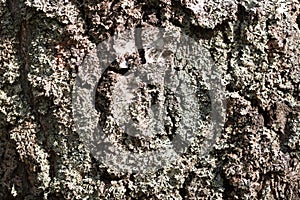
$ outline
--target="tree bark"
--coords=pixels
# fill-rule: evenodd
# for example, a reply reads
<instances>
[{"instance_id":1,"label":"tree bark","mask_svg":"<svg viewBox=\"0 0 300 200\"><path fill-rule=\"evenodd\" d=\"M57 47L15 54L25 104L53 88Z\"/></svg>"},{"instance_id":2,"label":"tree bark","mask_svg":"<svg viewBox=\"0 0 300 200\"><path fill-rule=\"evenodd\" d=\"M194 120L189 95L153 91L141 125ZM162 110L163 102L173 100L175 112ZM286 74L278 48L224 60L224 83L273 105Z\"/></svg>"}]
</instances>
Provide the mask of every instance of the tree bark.
<instances>
[{"instance_id":1,"label":"tree bark","mask_svg":"<svg viewBox=\"0 0 300 200\"><path fill-rule=\"evenodd\" d=\"M259 1L254 0L244 1L198 0L194 1L160 0L139 1L135 0L107 1L76 0L62 1L1 0L0 5L0 184L0 199L227 199L300 199L300 95L299 91L300 57L300 2L295 0L279 1L275 0ZM188 105L196 104L200 114L196 115L194 110L188 110L186 115L182 114L178 100L171 90L164 89L162 96L166 114L162 133L158 133L153 137L131 135L121 130L117 123L108 120L116 118L120 124L125 117L113 115L113 97L123 94L121 80L140 66L148 66L151 59L156 59L145 46L141 30L148 27L155 27L181 34L201 45L203 55L212 57L204 61L210 70L209 79L224 89L218 97L219 90L213 90L215 85L207 86L202 75L191 59L170 64L170 70L179 76L174 82L195 82L195 89L190 91L198 97ZM74 92L78 86L85 84L82 73L92 65L96 65L93 59L100 59L104 52L99 52L99 45L128 30L136 30L133 34L136 51L112 61L98 80L94 101L95 110L98 114L97 119L106 136L128 152L153 151L162 147L155 144L175 140L180 129L178 123L187 121L186 130L199 120L205 123L213 116L214 105L225 103L217 122L224 120L221 127L214 129L215 138L203 131L195 133L194 140L175 162L167 164L154 171L141 172L115 171L112 166L99 159L86 144L78 130L84 126L77 123L74 102ZM131 104L130 116L134 122L144 125L143 120L149 117L147 105L159 105L159 83L140 87L138 100ZM178 54L164 51L162 63ZM150 70L144 70L145 75L163 70L152 65ZM203 139L209 136L214 140L209 147L204 145ZM181 151L179 143L174 144L175 152ZM120 93L113 93L115 87L121 87ZM114 47L107 47L106 51L115 51ZM204 156L201 152L204 148L209 148ZM128 66L123 69L123 60ZM137 131L136 126L128 131Z\"/></svg>"}]
</instances>

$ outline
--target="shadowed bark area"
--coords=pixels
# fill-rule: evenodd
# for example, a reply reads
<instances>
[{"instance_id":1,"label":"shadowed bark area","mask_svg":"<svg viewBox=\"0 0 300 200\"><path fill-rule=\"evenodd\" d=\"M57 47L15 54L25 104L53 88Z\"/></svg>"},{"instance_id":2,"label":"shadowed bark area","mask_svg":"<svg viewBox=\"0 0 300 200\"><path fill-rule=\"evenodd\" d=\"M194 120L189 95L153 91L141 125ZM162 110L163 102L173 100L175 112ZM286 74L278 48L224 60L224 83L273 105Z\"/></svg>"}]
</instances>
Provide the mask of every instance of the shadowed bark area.
<instances>
[{"instance_id":1,"label":"shadowed bark area","mask_svg":"<svg viewBox=\"0 0 300 200\"><path fill-rule=\"evenodd\" d=\"M242 1L204 0L188 1L164 0L116 0L112 1L72 0L39 1L1 0L0 5L0 199L210 199L300 199L300 83L300 2L295 0L280 1L270 0L262 2L257 0ZM133 41L136 52L119 57L111 63L97 81L93 107L98 113L98 120L106 136L118 146L129 152L144 152L157 150L170 141L178 139L174 144L175 152L181 152L185 143L180 135L180 123L187 121L186 130L198 119L203 131L196 132L194 140L174 162L147 173L134 173L123 171L114 171L113 167L98 159L85 144L76 128L80 127L74 118L74 93L78 79L83 77L82 86L88 82L79 72L87 68L88 61L98 45L125 31L135 29ZM137 136L131 133L140 129L137 125L121 128L123 117L114 115L114 97L125 92L116 93L114 89L123 86L121 81L155 60L162 63L171 60L163 70L171 74L169 83L177 83L179 90L187 82L192 84L195 101L188 97L183 99L200 110L196 120L188 120L189 116L194 116L196 111L191 110L184 116L180 97L172 90L162 87L162 83L138 85L128 109L132 123L141 124L152 119L155 106L164 105L165 111L162 119L164 126L152 136ZM171 30L175 34L184 34L203 47L212 59L212 63L206 62L212 73L206 78L225 87L223 94L226 103L225 122L217 132L209 151L204 155L205 129L214 105L221 102L215 91L205 84L205 78L193 60L187 60L181 55L166 51L158 57L146 47L142 29L152 26ZM160 68L151 65L151 69L145 72L159 72ZM114 46L107 46L113 57ZM103 56L99 51L96 60ZM98 65L92 60L89 64Z\"/></svg>"}]
</instances>

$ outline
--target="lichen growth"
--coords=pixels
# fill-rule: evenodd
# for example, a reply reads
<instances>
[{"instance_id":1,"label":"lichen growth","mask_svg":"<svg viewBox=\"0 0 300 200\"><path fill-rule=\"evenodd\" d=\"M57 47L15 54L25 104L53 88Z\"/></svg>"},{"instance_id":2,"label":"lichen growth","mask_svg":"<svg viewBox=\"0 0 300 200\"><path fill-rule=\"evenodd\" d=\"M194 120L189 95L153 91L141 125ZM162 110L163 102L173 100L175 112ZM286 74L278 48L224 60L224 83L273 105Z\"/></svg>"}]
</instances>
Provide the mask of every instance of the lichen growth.
<instances>
[{"instance_id":1,"label":"lichen growth","mask_svg":"<svg viewBox=\"0 0 300 200\"><path fill-rule=\"evenodd\" d=\"M299 199L300 177L300 153L300 104L299 100L300 48L300 6L299 1L291 0L279 1L275 0L223 1L200 0L194 1L152 0L144 2L132 0L110 1L47 1L29 0L25 1L1 0L0 5L0 157L0 199L174 199ZM78 71L86 57L99 43L125 30L151 25L161 27L171 30L182 31L208 49L214 61L214 73L211 77L220 76L222 85L226 88L225 94L227 106L226 113L226 122L209 154L200 157L202 137L197 137L186 153L173 163L157 171L144 174L116 172L97 160L84 145L75 129L72 106L72 95ZM210 105L204 99L201 105ZM146 60L151 58L151 54L146 54Z\"/></svg>"}]
</instances>

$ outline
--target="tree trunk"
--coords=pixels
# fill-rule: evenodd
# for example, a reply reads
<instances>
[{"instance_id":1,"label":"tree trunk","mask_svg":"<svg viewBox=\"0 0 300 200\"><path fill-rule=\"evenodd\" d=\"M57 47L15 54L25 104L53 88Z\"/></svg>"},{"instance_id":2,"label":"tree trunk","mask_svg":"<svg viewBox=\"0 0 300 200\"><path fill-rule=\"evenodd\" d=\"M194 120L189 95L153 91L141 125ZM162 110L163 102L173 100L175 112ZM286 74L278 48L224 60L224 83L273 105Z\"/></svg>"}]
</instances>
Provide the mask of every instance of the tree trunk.
<instances>
[{"instance_id":1,"label":"tree trunk","mask_svg":"<svg viewBox=\"0 0 300 200\"><path fill-rule=\"evenodd\" d=\"M300 27L300 2L295 0L279 1L275 0L259 1L179 0L123 1L61 1L1 0L0 5L0 164L0 199L300 199L300 103L299 99ZM123 54L118 54L118 42L133 45ZM158 157L157 149L170 148L176 157L163 153ZM95 120L100 123L98 132L89 124ZM109 152L111 147L121 148L123 153ZM126 156L133 156L132 164L124 163L130 161ZM138 161L138 155L147 155Z\"/></svg>"}]
</instances>

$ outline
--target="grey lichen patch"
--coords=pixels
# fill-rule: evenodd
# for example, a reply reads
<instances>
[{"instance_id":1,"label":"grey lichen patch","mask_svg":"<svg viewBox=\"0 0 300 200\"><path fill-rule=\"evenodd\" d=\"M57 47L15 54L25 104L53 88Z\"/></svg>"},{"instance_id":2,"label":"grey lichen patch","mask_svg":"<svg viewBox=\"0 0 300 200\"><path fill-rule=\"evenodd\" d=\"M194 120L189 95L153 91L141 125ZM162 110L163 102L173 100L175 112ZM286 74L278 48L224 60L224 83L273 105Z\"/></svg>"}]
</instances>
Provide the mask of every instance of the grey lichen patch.
<instances>
[{"instance_id":1,"label":"grey lichen patch","mask_svg":"<svg viewBox=\"0 0 300 200\"><path fill-rule=\"evenodd\" d=\"M233 20L235 20L237 10L237 6L236 1L231 1L227 0L223 1L201 0L189 0L184 2L185 6L192 11L196 18L195 22L191 21L194 23L203 27L212 29L216 27L216 25L220 24L224 21Z\"/></svg>"},{"instance_id":2,"label":"grey lichen patch","mask_svg":"<svg viewBox=\"0 0 300 200\"><path fill-rule=\"evenodd\" d=\"M28 180L27 182L3 185L3 191L14 189L13 195L17 198L24 198L30 193L37 197L47 198L47 196L56 191L51 189L49 194L49 188L54 188L54 177L60 174L56 170L60 167L55 164L60 162L61 158L65 164L69 160L75 160L73 157L77 155L83 155L85 153L78 153L66 160L61 157L49 166L49 159L51 162L55 154L58 157L67 153L69 148L74 148L61 145L64 138L72 131L70 106L71 102L71 96L72 78L79 63L84 54L78 46L82 46L82 43L78 44L72 43L73 38L67 39L70 41L63 40L69 29L65 29L53 20L48 18L44 15L39 18L32 17L36 12L21 4L14 4L14 2L7 2L12 12L5 12L11 15L0 22L7 23L7 29L2 29L9 32L2 34L1 47L1 71L3 79L1 79L1 113L3 113L1 120L4 124L14 124L8 130L10 140L6 143L14 141L19 156L24 164L25 169L22 175L24 180ZM76 170L82 172L87 171L86 162L81 162L83 166L79 165ZM27 16L22 16L16 17L16 12L21 10L28 10ZM8 23L11 16L16 21ZM9 174L9 165L5 168ZM66 50L61 48L63 43ZM34 196L27 196L30 200ZM3 180L7 180L6 175ZM13 159L13 153L10 158ZM61 173L67 173L63 171Z\"/></svg>"}]
</instances>

